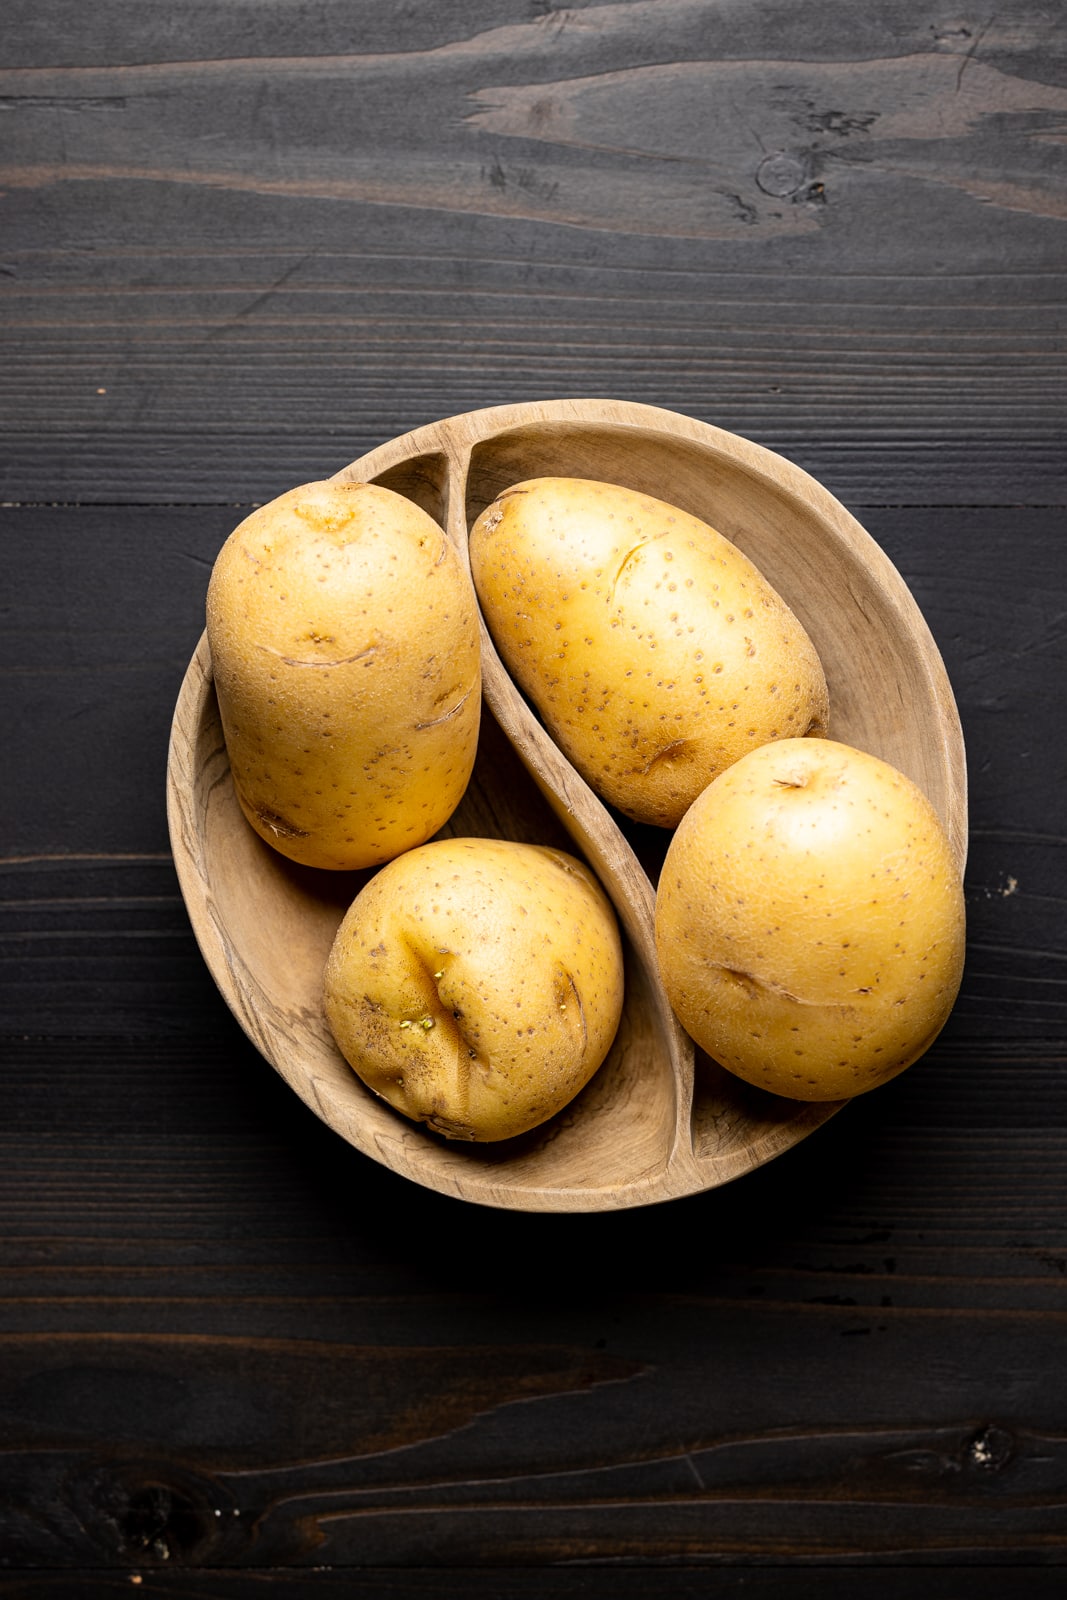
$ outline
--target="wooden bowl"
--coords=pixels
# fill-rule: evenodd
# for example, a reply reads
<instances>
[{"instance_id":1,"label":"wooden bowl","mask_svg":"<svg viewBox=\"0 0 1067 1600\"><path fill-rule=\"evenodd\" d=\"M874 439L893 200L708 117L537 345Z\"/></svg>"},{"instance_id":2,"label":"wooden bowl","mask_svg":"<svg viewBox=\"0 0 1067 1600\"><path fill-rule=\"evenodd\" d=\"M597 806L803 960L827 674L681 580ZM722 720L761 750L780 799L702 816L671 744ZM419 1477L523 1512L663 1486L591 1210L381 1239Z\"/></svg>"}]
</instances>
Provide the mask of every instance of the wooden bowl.
<instances>
[{"instance_id":1,"label":"wooden bowl","mask_svg":"<svg viewBox=\"0 0 1067 1600\"><path fill-rule=\"evenodd\" d=\"M492 1206L545 1211L607 1210L665 1200L724 1184L780 1154L828 1119L841 1105L786 1101L745 1085L697 1052L674 1018L658 975L653 936L654 881L669 837L662 830L638 828L608 811L561 755L505 671L483 626L484 715L477 764L465 797L444 833L555 843L585 857L613 899L624 934L627 985L623 1020L608 1059L578 1099L541 1129L497 1145L452 1144L401 1117L364 1087L341 1057L326 1026L321 997L323 967L337 924L367 875L299 869L261 842L244 821L233 793L205 638L200 641L183 683L174 718L168 769L168 815L178 876L197 938L218 987L251 1039L306 1104L357 1149L428 1188ZM573 475L611 481L663 498L714 525L754 561L803 622L821 655L830 689L832 736L884 758L916 781L941 814L962 872L967 840L965 756L958 714L941 658L912 596L885 554L837 501L804 472L762 447L685 417L643 405L593 400L520 404L457 416L385 444L337 474L338 481L375 481L408 496L434 515L466 558L468 529L480 511L513 481L539 475Z\"/></svg>"}]
</instances>

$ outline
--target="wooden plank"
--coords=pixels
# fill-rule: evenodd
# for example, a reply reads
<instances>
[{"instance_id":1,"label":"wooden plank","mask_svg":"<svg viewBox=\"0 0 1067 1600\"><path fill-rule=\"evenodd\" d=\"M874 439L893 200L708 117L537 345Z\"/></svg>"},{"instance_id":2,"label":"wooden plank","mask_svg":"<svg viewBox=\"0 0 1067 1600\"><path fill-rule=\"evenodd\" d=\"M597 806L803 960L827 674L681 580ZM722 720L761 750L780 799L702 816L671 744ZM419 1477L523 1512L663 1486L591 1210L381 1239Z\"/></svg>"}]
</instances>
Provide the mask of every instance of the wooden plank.
<instances>
[{"instance_id":1,"label":"wooden plank","mask_svg":"<svg viewBox=\"0 0 1067 1600\"><path fill-rule=\"evenodd\" d=\"M350 1596L355 1582L362 1600L537 1600L647 1600L653 1588L658 1600L731 1600L778 1600L850 1600L857 1588L857 1571L813 1563L793 1568L774 1564L737 1569L679 1564L639 1567L612 1562L568 1567L415 1569L359 1568L357 1572L315 1565L312 1579L307 1571L216 1568L181 1572L141 1566L125 1571L79 1570L73 1573L24 1572L16 1576L0 1574L2 1600L67 1600L74 1580L87 1600L120 1595L129 1600L131 1583L142 1600L209 1596L215 1600L304 1600L311 1580L318 1594ZM890 1571L865 1566L860 1581L870 1600L911 1600L919 1583L939 1600L1001 1600L1006 1581L1014 1581L1029 1600L1059 1600L1063 1574L1053 1567L1014 1565L1010 1580L1002 1567L962 1566L952 1570L914 1566Z\"/></svg>"},{"instance_id":2,"label":"wooden plank","mask_svg":"<svg viewBox=\"0 0 1067 1600\"><path fill-rule=\"evenodd\" d=\"M732 1187L667 1208L571 1219L460 1208L346 1150L243 1045L221 1035L202 1044L9 1042L0 1210L0 1412L4 1433L4 1549L21 1567L288 1565L515 1568L562 1562L792 1561L885 1564L1063 1563L1064 1401L1058 1374L1064 1330L1065 1115L1062 1062L957 1057L946 1072L919 1070L849 1108L795 1151Z\"/></svg>"},{"instance_id":3,"label":"wooden plank","mask_svg":"<svg viewBox=\"0 0 1067 1600\"><path fill-rule=\"evenodd\" d=\"M505 64L512 55L551 66L562 49L584 53L585 61L607 51L612 65L638 42L655 60L714 48L724 59L768 58L779 48L800 59L850 60L886 52L904 56L932 47L956 55L960 66L981 46L983 59L1048 69L1049 11L1037 0L1007 0L997 13L1001 27L986 26L962 17L949 0L934 0L918 9L912 0L874 0L856 17L842 15L852 8L830 5L821 16L801 17L789 0L717 0L711 17L703 0L632 0L607 8L601 0L581 0L559 9L542 0L468 0L461 12L428 0L409 0L402 9L380 7L365 0L278 0L266 7L257 0L229 0L221 7L208 0L186 0L180 22L130 10L123 0L100 0L91 17L70 5L61 37L31 0L10 0L7 64L14 67L66 64L80 66L176 61L330 55L343 45L370 55L450 49L457 55L493 49Z\"/></svg>"},{"instance_id":4,"label":"wooden plank","mask_svg":"<svg viewBox=\"0 0 1067 1600\"><path fill-rule=\"evenodd\" d=\"M105 850L51 858L35 853L0 863L0 970L3 974L0 1032L46 1032L52 1034L203 1033L225 1014L195 945L163 837L156 852ZM990 828L973 838L967 882L968 966L946 1038L958 1044L1010 1039L1064 1039L1062 843L1043 834L1028 835L1009 828Z\"/></svg>"},{"instance_id":5,"label":"wooden plank","mask_svg":"<svg viewBox=\"0 0 1067 1600\"><path fill-rule=\"evenodd\" d=\"M159 1295L210 1296L219 1265L229 1261L238 1300L275 1275L296 1298L342 1295L370 1280L381 1292L417 1292L421 1269L399 1246L416 1213L465 1219L481 1249L503 1254L494 1267L494 1289L521 1288L525 1267L505 1246L512 1238L545 1270L550 1239L600 1240L606 1256L586 1278L601 1293L625 1260L624 1240L650 1246L668 1213L649 1207L637 1221L535 1223L521 1215L430 1202L424 1191L360 1156L310 1114L230 1022L194 1039L5 1039L6 1107L0 1192L5 1292L16 1292L21 1274L59 1290L68 1267L89 1296L134 1295L147 1266ZM719 1298L798 1302L818 1293L846 1297L854 1318L877 1318L885 1295L905 1309L979 1312L1002 1303L1037 1314L1063 1303L1066 1114L1062 1048L938 1045L922 1065L851 1105L789 1155L702 1203L710 1222L726 1230L712 1256L733 1266L716 1291ZM670 1231L661 1258L641 1265L645 1288L695 1289L704 1267ZM479 1253L439 1282L459 1295L489 1293ZM354 1182L392 1220L364 1233L365 1209L344 1199ZM152 1331L151 1308L133 1305L131 1331ZM358 1283L344 1287L345 1261L359 1263ZM323 1238L305 1261L301 1251Z\"/></svg>"},{"instance_id":6,"label":"wooden plank","mask_svg":"<svg viewBox=\"0 0 1067 1600\"><path fill-rule=\"evenodd\" d=\"M0 1032L204 1032L223 1015L190 934L170 862L163 798L168 728L182 675L202 627L204 594L213 556L244 507L45 509L0 511L0 536L8 557L11 612L0 646L5 689L0 732L15 764L3 794L5 858L0 864L0 969L4 976ZM860 513L910 584L941 648L958 696L970 766L972 841L968 868L969 964L948 1039L1064 1039L1062 903L1067 859L1055 823L1067 778L1063 744L1047 738L1047 705L1033 689L1038 671L1061 672L1065 649L1061 514L1055 511L876 511Z\"/></svg>"},{"instance_id":7,"label":"wooden plank","mask_svg":"<svg viewBox=\"0 0 1067 1600\"><path fill-rule=\"evenodd\" d=\"M0 419L9 441L1 493L11 501L255 499L336 468L383 440L437 417L492 404L563 395L653 400L782 449L845 497L862 502L1063 500L1062 236L1067 204L1054 138L1065 106L1063 28L1024 0L979 23L903 0L809 17L771 0L707 8L682 0L551 10L489 0L450 20L422 5L388 16L361 13L356 35L332 6L191 7L178 40L110 5L91 34L65 4L46 30L21 7L12 65L0 75L6 324Z\"/></svg>"},{"instance_id":8,"label":"wooden plank","mask_svg":"<svg viewBox=\"0 0 1067 1600\"><path fill-rule=\"evenodd\" d=\"M440 1227L461 1214L477 1252L438 1281L441 1291L463 1296L523 1291L524 1255L512 1258L508 1240L547 1271L553 1237L603 1250L605 1259L586 1271L590 1294L605 1294L631 1246L645 1252L666 1225L661 1257L644 1262L635 1281L646 1291L699 1292L708 1263L691 1257L686 1233L675 1238L666 1212L650 1207L635 1221L536 1223L522 1215L431 1202L425 1192L357 1154L306 1110L230 1023L197 1040L7 1039L2 1045L7 1087L0 1202L4 1293L46 1296L5 1310L6 1328L33 1333L71 1293L87 1295L79 1330L92 1331L102 1303L113 1300L129 1332L152 1332L162 1296L170 1328L191 1332L216 1290L233 1303L218 1331L238 1331L261 1295L278 1298L274 1332L299 1335L302 1304L317 1299L320 1329L342 1338L351 1293L419 1294L420 1264L402 1251L404 1232L420 1216ZM976 1315L1003 1305L1036 1316L1064 1307L1064 1050L940 1047L919 1067L843 1111L800 1148L701 1204L708 1224L725 1230L713 1253L716 1300L778 1304L832 1298L852 1324L872 1331L887 1304L909 1312ZM484 1282L485 1250L494 1253L494 1288ZM367 1228L384 1206L390 1221Z\"/></svg>"},{"instance_id":9,"label":"wooden plank","mask_svg":"<svg viewBox=\"0 0 1067 1600\"><path fill-rule=\"evenodd\" d=\"M0 892L0 1596L300 1594L308 1585L391 1600L754 1596L986 1599L1060 1594L1064 1561L1067 1095L1063 1001L1063 747L1056 711L1064 664L1063 19L1037 0L1010 0L971 18L950 0L796 6L788 0L580 0L565 9L519 0L355 6L348 0L196 0L174 8L9 1L0 87L0 500L5 569ZM957 1013L926 1060L739 1184L665 1207L596 1217L529 1216L461 1206L404 1182L332 1136L270 1070L224 1010L193 942L170 865L162 803L169 712L198 633L213 553L247 507L426 421L471 407L567 393L654 400L761 440L813 471L861 517L911 584L945 656L963 716L972 781L968 967Z\"/></svg>"}]
</instances>

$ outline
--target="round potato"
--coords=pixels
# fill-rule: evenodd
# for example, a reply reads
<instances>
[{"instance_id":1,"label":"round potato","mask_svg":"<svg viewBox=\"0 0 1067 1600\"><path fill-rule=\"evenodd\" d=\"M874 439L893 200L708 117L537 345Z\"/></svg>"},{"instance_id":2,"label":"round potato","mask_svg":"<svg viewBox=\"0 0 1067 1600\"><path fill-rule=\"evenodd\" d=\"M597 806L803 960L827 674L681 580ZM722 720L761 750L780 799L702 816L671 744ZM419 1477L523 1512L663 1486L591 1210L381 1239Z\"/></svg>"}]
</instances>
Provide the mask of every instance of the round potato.
<instances>
[{"instance_id":1,"label":"round potato","mask_svg":"<svg viewBox=\"0 0 1067 1600\"><path fill-rule=\"evenodd\" d=\"M666 852L656 902L656 944L664 985L681 1023L706 1052L741 1078L782 1095L814 1101L841 1099L884 1083L923 1054L942 1028L958 993L964 960L964 903L959 873L936 811L918 787L888 763L832 740L791 740L765 746L742 758L701 795L682 821Z\"/></svg>"},{"instance_id":2,"label":"round potato","mask_svg":"<svg viewBox=\"0 0 1067 1600\"><path fill-rule=\"evenodd\" d=\"M569 760L599 795L636 820L673 828L703 787L747 751L771 740L826 732L829 700L823 671L811 640L786 604L736 546L698 518L642 493L593 480L541 477L516 484L487 507L471 529L470 552L475 585L489 630L504 662Z\"/></svg>"},{"instance_id":3,"label":"round potato","mask_svg":"<svg viewBox=\"0 0 1067 1600\"><path fill-rule=\"evenodd\" d=\"M214 565L207 596L207 629L220 712L237 798L252 828L285 856L314 868L351 869L380 864L431 837L447 820L464 792L474 763L480 716L480 663L477 607L468 572L439 525L407 498L377 485L322 482L300 486L254 512L231 533Z\"/></svg>"},{"instance_id":4,"label":"round potato","mask_svg":"<svg viewBox=\"0 0 1067 1600\"><path fill-rule=\"evenodd\" d=\"M380 870L355 899L336 935L325 972L325 1013L340 1050L364 1083L401 1112L451 1139L494 1141L520 1134L547 1120L576 1095L602 1063L618 1028L623 996L622 951L613 909L591 872L575 858L554 849L507 841L467 838L434 841L404 855Z\"/></svg>"}]
</instances>

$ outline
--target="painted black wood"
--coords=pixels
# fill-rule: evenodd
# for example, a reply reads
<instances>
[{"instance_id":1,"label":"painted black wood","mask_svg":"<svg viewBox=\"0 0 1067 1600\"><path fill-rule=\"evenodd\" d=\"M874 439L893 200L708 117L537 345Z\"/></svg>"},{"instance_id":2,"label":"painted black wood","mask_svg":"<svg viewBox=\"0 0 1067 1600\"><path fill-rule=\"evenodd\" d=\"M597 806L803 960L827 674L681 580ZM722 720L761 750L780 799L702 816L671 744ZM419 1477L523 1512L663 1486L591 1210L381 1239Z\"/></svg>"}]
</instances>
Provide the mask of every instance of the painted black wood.
<instances>
[{"instance_id":1,"label":"painted black wood","mask_svg":"<svg viewBox=\"0 0 1067 1600\"><path fill-rule=\"evenodd\" d=\"M784 0L646 0L555 9L525 0L464 5L188 5L167 23L156 8L19 1L0 87L6 337L0 411L10 429L5 500L256 499L327 470L419 422L484 405L557 395L604 395L662 403L782 448L852 501L1000 503L1062 497L1062 225L1067 204L1058 134L1067 105L1063 16L1024 0L965 17L952 0L796 6Z\"/></svg>"},{"instance_id":2,"label":"painted black wood","mask_svg":"<svg viewBox=\"0 0 1067 1600\"><path fill-rule=\"evenodd\" d=\"M1062 122L1067 96L1063 17L1049 6L693 0L571 5L472 0L463 6L231 1L167 7L11 0L0 81L0 552L0 740L0 1596L366 1593L390 1600L749 1596L990 1597L1060 1593L1067 1542L1067 1030L1064 1023L1065 604ZM345 1147L299 1105L245 1040L215 992L190 934L167 848L162 792L169 721L218 545L249 506L422 422L486 403L598 393L673 406L781 448L837 491L898 565L931 623L960 703L971 772L968 971L950 1026L921 1065L844 1111L797 1150L725 1191L617 1217L528 1217L464 1207L404 1183Z\"/></svg>"},{"instance_id":3,"label":"painted black wood","mask_svg":"<svg viewBox=\"0 0 1067 1600\"><path fill-rule=\"evenodd\" d=\"M385 1568L363 1570L358 1594L381 1600L538 1600L643 1600L652 1593L660 1600L767 1600L848 1600L856 1593L857 1573L852 1569L771 1566L742 1573L728 1570L657 1568L651 1573L613 1566L608 1570L588 1566L530 1571L490 1568L402 1570ZM223 1593L235 1600L305 1600L311 1582L316 1594L349 1596L353 1592L351 1575L321 1565L298 1575L281 1568L251 1572L230 1569L199 1572L138 1571L131 1577L100 1571L79 1574L79 1593L90 1599L113 1596L207 1600ZM1005 1578L1004 1569L993 1567L955 1575L931 1568L910 1569L911 1593L921 1592L945 1600L1002 1600ZM6 1600L62 1600L72 1594L68 1577L37 1573L6 1579L0 1572L0 1595ZM1063 1576L1048 1568L1021 1567L1011 1573L1029 1600L1059 1600ZM895 1577L867 1568L861 1576L864 1593L878 1600L901 1592Z\"/></svg>"},{"instance_id":4,"label":"painted black wood","mask_svg":"<svg viewBox=\"0 0 1067 1600\"><path fill-rule=\"evenodd\" d=\"M0 1025L12 1032L200 1032L221 1008L188 929L168 851L163 795L170 717L182 675L203 626L204 595L213 555L246 508L213 507L15 508L0 511L0 539L9 555L11 612L0 646L9 694L0 713L3 742L13 753L12 779L2 797L5 836L19 845L0 861L0 960L4 977ZM1067 893L1067 851L1057 829L1067 782L1063 707L1048 696L1067 674L1067 575L1062 554L1063 513L1056 509L874 509L858 512L906 578L932 627L955 685L970 760L972 837L967 877L971 962L948 1036L965 1041L1064 1038L1064 897Z\"/></svg>"}]
</instances>

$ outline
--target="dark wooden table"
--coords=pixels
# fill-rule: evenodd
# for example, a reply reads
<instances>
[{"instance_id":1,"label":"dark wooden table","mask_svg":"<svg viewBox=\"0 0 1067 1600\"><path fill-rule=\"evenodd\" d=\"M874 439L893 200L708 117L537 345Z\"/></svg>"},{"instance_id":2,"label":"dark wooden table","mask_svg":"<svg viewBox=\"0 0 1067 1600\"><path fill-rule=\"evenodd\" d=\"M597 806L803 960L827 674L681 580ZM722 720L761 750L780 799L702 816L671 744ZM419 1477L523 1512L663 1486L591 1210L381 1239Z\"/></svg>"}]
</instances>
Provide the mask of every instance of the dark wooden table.
<instances>
[{"instance_id":1,"label":"dark wooden table","mask_svg":"<svg viewBox=\"0 0 1067 1600\"><path fill-rule=\"evenodd\" d=\"M174 6L7 0L0 91L0 288L3 298L3 1101L0 1197L0 1596L379 1594L392 1600L771 1596L1047 1596L1062 1593L1067 1530L1067 1032L1063 270L1067 240L1067 27L1060 7L1009 0L969 9L954 0L634 0L612 3L179 0ZM561 395L657 402L758 440L813 471L856 514L902 570L941 645L962 713L972 784L968 971L952 1022L922 1064L849 1108L789 1155L725 1190L641 1212L576 1218L490 1212L425 1193L354 1152L307 1113L245 1040L218 997L191 936L169 855L162 794L169 722L218 545L247 508L423 422L480 406Z\"/></svg>"}]
</instances>

